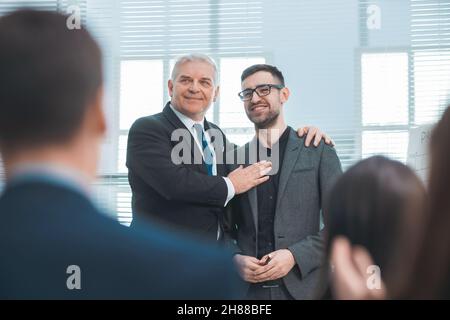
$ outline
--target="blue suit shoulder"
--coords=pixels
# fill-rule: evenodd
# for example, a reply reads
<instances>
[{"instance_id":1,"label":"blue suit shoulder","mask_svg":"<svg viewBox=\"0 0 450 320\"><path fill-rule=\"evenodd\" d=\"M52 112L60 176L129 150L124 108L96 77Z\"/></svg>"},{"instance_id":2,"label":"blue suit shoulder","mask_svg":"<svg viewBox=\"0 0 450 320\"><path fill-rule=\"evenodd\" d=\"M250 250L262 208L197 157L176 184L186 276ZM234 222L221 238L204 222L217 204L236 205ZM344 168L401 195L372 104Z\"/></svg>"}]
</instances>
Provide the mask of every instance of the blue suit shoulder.
<instances>
[{"instance_id":1,"label":"blue suit shoulder","mask_svg":"<svg viewBox=\"0 0 450 320\"><path fill-rule=\"evenodd\" d=\"M231 259L227 252L171 234L151 225L139 231L128 229L98 210L84 195L65 188L40 183L24 185L7 190L0 198L0 213L4 220L0 228L2 240L0 246L2 254L8 257L8 263L0 262L0 274L9 274L9 278L2 278L4 288L13 288L0 294L0 298L115 299L228 299L236 297L236 279ZM67 290L66 285L67 276L66 268L73 264L80 266L82 290ZM30 273L24 261L33 261L33 267L36 273Z\"/></svg>"}]
</instances>

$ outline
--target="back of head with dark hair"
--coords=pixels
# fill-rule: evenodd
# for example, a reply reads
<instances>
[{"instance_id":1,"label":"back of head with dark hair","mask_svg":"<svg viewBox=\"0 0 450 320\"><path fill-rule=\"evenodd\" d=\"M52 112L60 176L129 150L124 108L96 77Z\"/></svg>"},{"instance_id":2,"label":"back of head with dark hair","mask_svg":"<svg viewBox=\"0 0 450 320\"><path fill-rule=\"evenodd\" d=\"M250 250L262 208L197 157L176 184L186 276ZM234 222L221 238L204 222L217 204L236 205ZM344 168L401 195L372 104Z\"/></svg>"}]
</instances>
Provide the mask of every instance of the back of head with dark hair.
<instances>
[{"instance_id":1,"label":"back of head with dark hair","mask_svg":"<svg viewBox=\"0 0 450 320\"><path fill-rule=\"evenodd\" d=\"M278 68L274 66L266 64L256 64L249 67L244 70L241 76L241 82L242 82L248 77L256 73L261 71L268 72L276 79L280 82L281 85L285 86L284 76Z\"/></svg>"},{"instance_id":2,"label":"back of head with dark hair","mask_svg":"<svg viewBox=\"0 0 450 320\"><path fill-rule=\"evenodd\" d=\"M327 234L326 246L329 254L332 242L339 235L347 237L353 245L360 245L366 248L371 255L375 264L379 266L388 292L395 292L407 279L402 277L402 268L405 268L413 262L417 253L416 249L421 235L420 230L421 224L424 214L426 203L424 186L411 169L399 162L380 156L376 156L361 161L344 173L331 190L326 201L324 215Z\"/></svg>"},{"instance_id":3,"label":"back of head with dark hair","mask_svg":"<svg viewBox=\"0 0 450 320\"><path fill-rule=\"evenodd\" d=\"M0 18L0 146L4 151L21 148L36 147L43 145L64 143L74 135L81 124L90 100L94 98L102 83L101 54L99 47L86 30L82 29L69 30L66 25L66 17L60 14L33 10L21 10Z\"/></svg>"}]
</instances>

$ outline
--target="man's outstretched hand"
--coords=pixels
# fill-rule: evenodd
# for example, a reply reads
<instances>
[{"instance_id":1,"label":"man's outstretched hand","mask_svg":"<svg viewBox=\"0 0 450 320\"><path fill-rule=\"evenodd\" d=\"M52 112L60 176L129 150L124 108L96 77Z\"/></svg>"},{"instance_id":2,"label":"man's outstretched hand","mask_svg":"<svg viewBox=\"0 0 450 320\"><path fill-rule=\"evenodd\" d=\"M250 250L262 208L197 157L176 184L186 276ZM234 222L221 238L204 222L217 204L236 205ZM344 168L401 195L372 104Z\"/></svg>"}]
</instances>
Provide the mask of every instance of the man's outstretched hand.
<instances>
[{"instance_id":1,"label":"man's outstretched hand","mask_svg":"<svg viewBox=\"0 0 450 320\"><path fill-rule=\"evenodd\" d=\"M272 170L272 163L264 160L257 163L255 163L245 168L244 169L242 165L230 173L229 173L228 177L231 181L235 190L235 194L239 194L243 193L256 186L268 180L269 176L266 175Z\"/></svg>"}]
</instances>

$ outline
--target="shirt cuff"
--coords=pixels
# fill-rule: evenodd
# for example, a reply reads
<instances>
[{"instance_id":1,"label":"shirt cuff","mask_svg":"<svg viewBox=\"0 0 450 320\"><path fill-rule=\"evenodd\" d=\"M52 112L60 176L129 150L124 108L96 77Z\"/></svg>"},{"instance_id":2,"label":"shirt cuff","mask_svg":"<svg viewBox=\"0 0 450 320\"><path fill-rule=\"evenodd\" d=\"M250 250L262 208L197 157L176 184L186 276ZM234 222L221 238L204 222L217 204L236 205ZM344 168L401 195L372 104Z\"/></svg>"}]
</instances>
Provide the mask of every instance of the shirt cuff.
<instances>
[{"instance_id":1,"label":"shirt cuff","mask_svg":"<svg viewBox=\"0 0 450 320\"><path fill-rule=\"evenodd\" d=\"M223 177L226 183L228 191L226 200L224 206L225 207L228 203L235 195L235 190L233 185L231 181L228 177Z\"/></svg>"}]
</instances>

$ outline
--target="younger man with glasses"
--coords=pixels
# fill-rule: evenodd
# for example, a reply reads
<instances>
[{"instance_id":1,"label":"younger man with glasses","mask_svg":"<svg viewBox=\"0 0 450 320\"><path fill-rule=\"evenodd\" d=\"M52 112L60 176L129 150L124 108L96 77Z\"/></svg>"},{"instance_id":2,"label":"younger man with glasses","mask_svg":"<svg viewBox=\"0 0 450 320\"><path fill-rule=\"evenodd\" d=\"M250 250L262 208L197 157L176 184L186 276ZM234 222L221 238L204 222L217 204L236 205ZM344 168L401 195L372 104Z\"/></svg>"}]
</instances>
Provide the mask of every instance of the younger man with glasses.
<instances>
[{"instance_id":1,"label":"younger man with glasses","mask_svg":"<svg viewBox=\"0 0 450 320\"><path fill-rule=\"evenodd\" d=\"M270 157L273 165L267 181L232 200L226 220L226 239L235 252L234 260L239 269L241 276L249 285L247 296L250 299L310 299L323 292L325 286L318 281L322 262L323 244L320 217L324 193L341 173L340 162L333 147L321 142L317 148L305 148L303 141L285 122L283 113L284 105L288 100L290 92L285 85L283 75L276 67L264 64L250 66L241 75L242 90L239 94L248 117L255 125L256 135L252 141L242 147L241 152L245 152L247 165Z\"/></svg>"}]
</instances>

